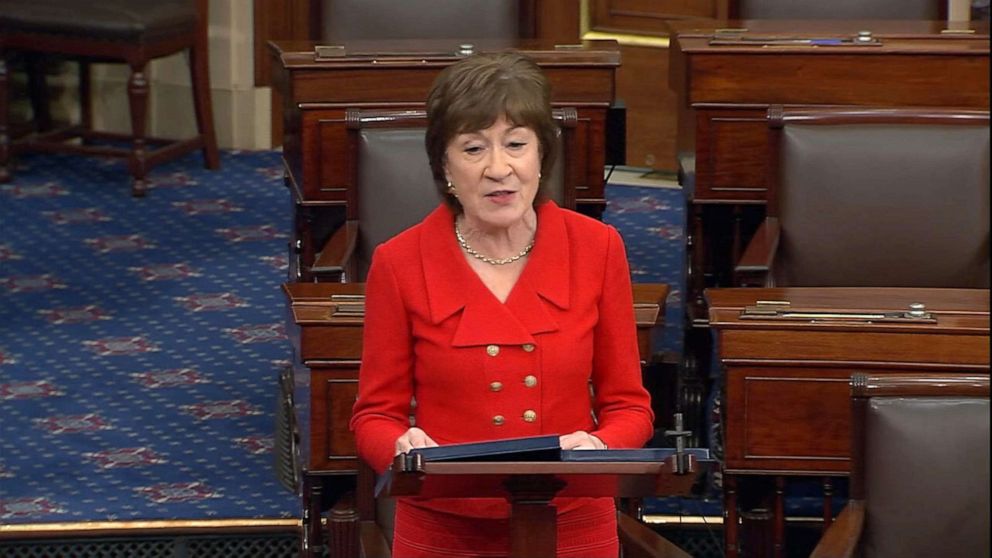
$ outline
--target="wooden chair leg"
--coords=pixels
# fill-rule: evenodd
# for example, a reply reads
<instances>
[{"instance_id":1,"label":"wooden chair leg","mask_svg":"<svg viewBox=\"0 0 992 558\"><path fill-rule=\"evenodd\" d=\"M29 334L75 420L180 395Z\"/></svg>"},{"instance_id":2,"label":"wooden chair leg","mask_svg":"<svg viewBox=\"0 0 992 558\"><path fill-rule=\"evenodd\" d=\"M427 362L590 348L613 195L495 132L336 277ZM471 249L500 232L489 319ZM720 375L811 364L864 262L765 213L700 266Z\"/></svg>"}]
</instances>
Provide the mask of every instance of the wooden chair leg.
<instances>
[{"instance_id":1,"label":"wooden chair leg","mask_svg":"<svg viewBox=\"0 0 992 558\"><path fill-rule=\"evenodd\" d=\"M196 41L190 51L190 61L191 79L197 127L203 142L203 153L206 168L214 170L219 168L220 163L212 111L211 93L209 80L208 49L206 32L204 27L204 32L199 33Z\"/></svg>"},{"instance_id":2,"label":"wooden chair leg","mask_svg":"<svg viewBox=\"0 0 992 558\"><path fill-rule=\"evenodd\" d=\"M30 54L25 57L25 66L28 79L29 95L32 108L34 122L36 131L44 132L52 130L52 121L50 109L50 99L46 76L46 61L43 55Z\"/></svg>"},{"instance_id":3,"label":"wooden chair leg","mask_svg":"<svg viewBox=\"0 0 992 558\"><path fill-rule=\"evenodd\" d=\"M10 157L10 132L8 123L9 117L9 110L8 101L9 89L8 69L4 53L0 50L0 182L7 182L11 180Z\"/></svg>"},{"instance_id":4,"label":"wooden chair leg","mask_svg":"<svg viewBox=\"0 0 992 558\"><path fill-rule=\"evenodd\" d=\"M83 129L88 131L92 130L92 112L91 89L90 64L87 60L80 60L78 63L78 76L81 125Z\"/></svg>"},{"instance_id":5,"label":"wooden chair leg","mask_svg":"<svg viewBox=\"0 0 992 558\"><path fill-rule=\"evenodd\" d=\"M147 184L146 179L147 170L146 135L146 124L149 87L144 73L145 63L131 65L131 73L128 83L128 94L133 137L128 165L133 178L132 189L132 197L143 197L146 193Z\"/></svg>"}]
</instances>

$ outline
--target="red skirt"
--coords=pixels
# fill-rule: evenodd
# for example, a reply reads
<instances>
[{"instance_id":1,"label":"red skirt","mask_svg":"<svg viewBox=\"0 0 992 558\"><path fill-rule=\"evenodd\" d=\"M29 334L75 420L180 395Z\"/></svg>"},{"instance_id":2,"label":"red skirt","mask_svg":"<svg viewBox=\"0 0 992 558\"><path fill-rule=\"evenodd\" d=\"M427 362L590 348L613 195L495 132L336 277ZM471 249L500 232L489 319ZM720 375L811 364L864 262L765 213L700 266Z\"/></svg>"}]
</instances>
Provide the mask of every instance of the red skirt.
<instances>
[{"instance_id":1,"label":"red skirt","mask_svg":"<svg viewBox=\"0 0 992 558\"><path fill-rule=\"evenodd\" d=\"M418 506L400 498L397 502L392 551L393 558L465 558L469 557L488 558L507 557L509 550L509 520L472 517L442 512ZM557 537L557 558L618 558L619 552L615 503L612 498L596 498L558 514Z\"/></svg>"}]
</instances>

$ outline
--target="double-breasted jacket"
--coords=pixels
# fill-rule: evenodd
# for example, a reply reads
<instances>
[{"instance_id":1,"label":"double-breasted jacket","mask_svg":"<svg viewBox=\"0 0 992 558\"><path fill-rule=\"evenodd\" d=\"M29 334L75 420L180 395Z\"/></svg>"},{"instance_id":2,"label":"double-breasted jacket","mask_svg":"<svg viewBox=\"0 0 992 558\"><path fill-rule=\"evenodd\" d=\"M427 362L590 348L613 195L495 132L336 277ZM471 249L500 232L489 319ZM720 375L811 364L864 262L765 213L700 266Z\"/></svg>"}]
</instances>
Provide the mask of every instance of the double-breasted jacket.
<instances>
[{"instance_id":1,"label":"double-breasted jacket","mask_svg":"<svg viewBox=\"0 0 992 558\"><path fill-rule=\"evenodd\" d=\"M356 436L359 455L380 473L392 462L395 440L411 426L410 418L440 445L494 439L588 431L612 448L641 447L652 435L653 416L647 391L642 387L629 269L621 237L613 227L545 201L538 206L536 241L519 279L504 303L493 295L467 263L454 236L454 213L442 204L423 221L379 246L373 257L366 285L365 333L358 395L351 424Z\"/></svg>"}]
</instances>

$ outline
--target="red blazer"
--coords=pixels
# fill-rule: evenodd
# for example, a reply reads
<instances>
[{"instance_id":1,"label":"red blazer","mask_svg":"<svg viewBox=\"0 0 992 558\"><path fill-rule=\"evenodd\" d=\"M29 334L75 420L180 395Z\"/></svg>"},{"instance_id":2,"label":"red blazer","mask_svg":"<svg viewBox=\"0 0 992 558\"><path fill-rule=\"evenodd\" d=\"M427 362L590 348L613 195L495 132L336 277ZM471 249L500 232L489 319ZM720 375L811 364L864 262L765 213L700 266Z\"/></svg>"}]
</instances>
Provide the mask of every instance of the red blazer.
<instances>
[{"instance_id":1,"label":"red blazer","mask_svg":"<svg viewBox=\"0 0 992 558\"><path fill-rule=\"evenodd\" d=\"M466 262L453 233L454 214L445 206L438 207L424 221L377 247L367 279L364 347L359 379L359 393L351 423L361 457L380 473L392 462L395 440L410 427L411 399L415 399L415 423L440 444L587 431L597 436L611 448L640 447L653 435L653 416L648 392L642 386L629 270L621 237L614 228L546 201L538 207L537 236L526 266L505 303L499 303Z\"/></svg>"}]
</instances>

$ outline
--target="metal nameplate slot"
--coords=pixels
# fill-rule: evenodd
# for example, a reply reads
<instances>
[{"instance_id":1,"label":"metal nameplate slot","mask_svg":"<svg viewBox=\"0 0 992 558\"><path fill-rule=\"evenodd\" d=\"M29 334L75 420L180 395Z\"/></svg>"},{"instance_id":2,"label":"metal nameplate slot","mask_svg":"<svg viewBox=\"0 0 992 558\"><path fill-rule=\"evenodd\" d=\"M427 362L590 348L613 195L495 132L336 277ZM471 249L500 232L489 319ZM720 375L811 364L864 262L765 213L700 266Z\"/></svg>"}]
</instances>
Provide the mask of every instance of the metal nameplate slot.
<instances>
[{"instance_id":1,"label":"metal nameplate slot","mask_svg":"<svg viewBox=\"0 0 992 558\"><path fill-rule=\"evenodd\" d=\"M333 59L345 57L347 54L346 48L342 45L317 45L314 47L315 55L315 59L318 60Z\"/></svg>"},{"instance_id":2,"label":"metal nameplate slot","mask_svg":"<svg viewBox=\"0 0 992 558\"><path fill-rule=\"evenodd\" d=\"M933 314L925 310L924 304L912 303L907 311L875 312L858 312L816 311L793 309L790 303L785 301L763 301L755 306L747 306L740 314L741 319L821 322L896 323L936 323L937 319Z\"/></svg>"},{"instance_id":3,"label":"metal nameplate slot","mask_svg":"<svg viewBox=\"0 0 992 558\"><path fill-rule=\"evenodd\" d=\"M763 47L788 46L808 46L812 47L825 46L843 47L874 46L881 46L882 42L872 35L871 31L860 31L857 35L849 37L793 37L770 35L763 36L755 35L733 34L724 29L709 41L709 45L720 46L759 46Z\"/></svg>"},{"instance_id":4,"label":"metal nameplate slot","mask_svg":"<svg viewBox=\"0 0 992 558\"><path fill-rule=\"evenodd\" d=\"M790 46L801 46L818 47L822 46L847 47L881 46L882 42L877 39L860 40L859 38L795 38L761 37L753 37L715 38L710 40L708 44L715 46L759 46L763 47Z\"/></svg>"},{"instance_id":5,"label":"metal nameplate slot","mask_svg":"<svg viewBox=\"0 0 992 558\"><path fill-rule=\"evenodd\" d=\"M344 45L316 45L314 49L315 61L340 59L345 57L370 60L374 63L403 62L414 62L425 63L428 59L451 58L455 56L473 54L472 45L461 45L450 51L387 51L389 50L365 52L360 51L348 52Z\"/></svg>"},{"instance_id":6,"label":"metal nameplate slot","mask_svg":"<svg viewBox=\"0 0 992 558\"><path fill-rule=\"evenodd\" d=\"M331 301L336 304L330 316L344 318L351 317L356 318L365 316L365 296L360 294L335 294L331 296Z\"/></svg>"}]
</instances>

